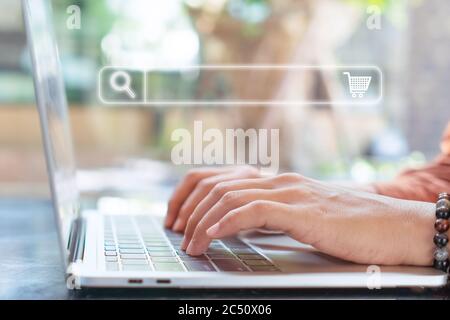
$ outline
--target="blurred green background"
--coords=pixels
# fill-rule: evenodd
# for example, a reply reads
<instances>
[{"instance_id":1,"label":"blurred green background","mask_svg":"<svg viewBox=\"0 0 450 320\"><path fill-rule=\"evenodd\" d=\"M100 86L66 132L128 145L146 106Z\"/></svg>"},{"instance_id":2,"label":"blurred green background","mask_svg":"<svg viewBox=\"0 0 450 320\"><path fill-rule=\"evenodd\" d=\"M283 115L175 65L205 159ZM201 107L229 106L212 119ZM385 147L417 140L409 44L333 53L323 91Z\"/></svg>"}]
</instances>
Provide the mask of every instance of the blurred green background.
<instances>
[{"instance_id":1,"label":"blurred green background","mask_svg":"<svg viewBox=\"0 0 450 320\"><path fill-rule=\"evenodd\" d=\"M203 120L207 126L219 128L281 128L280 155L283 170L294 170L310 176L327 179L348 179L363 183L392 177L403 167L420 165L438 154L441 134L450 117L448 84L450 79L450 22L446 14L450 9L450 3L437 0L419 1L343 0L99 0L53 0L54 21L71 115L78 164L82 169L122 166L141 159L170 161L170 132L179 127L191 128L194 120ZM382 69L385 81L383 102L375 106L303 106L278 108L268 107L161 107L147 106L103 105L97 98L97 73L103 65L126 65L140 67L168 64L186 65L197 64L289 64L312 65L377 65ZM0 0L0 194L47 193L45 167L41 147L40 134L19 0ZM237 87L241 96L281 96L298 89L305 97L323 97L332 101L337 80L314 75L305 78L301 87L290 85L286 76L253 80L249 75L218 84L218 91ZM81 29L67 28L68 8L75 4L81 9ZM379 8L381 28L372 29L368 23L377 13ZM156 82L165 81L166 74L151 80Z\"/></svg>"}]
</instances>

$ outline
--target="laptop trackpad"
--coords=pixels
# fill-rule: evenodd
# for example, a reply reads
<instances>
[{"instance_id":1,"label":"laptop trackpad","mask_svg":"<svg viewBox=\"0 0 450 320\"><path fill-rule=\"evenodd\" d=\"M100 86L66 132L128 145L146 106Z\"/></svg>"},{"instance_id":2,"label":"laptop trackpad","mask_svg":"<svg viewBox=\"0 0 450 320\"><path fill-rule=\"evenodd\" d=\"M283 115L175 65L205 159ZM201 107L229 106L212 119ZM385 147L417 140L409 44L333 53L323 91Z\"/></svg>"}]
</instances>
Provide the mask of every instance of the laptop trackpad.
<instances>
[{"instance_id":1,"label":"laptop trackpad","mask_svg":"<svg viewBox=\"0 0 450 320\"><path fill-rule=\"evenodd\" d=\"M243 233L241 237L254 246L271 259L285 272L298 272L307 273L311 272L315 273L320 272L366 272L368 266L356 264L339 259L333 257L322 253L310 246L301 243L283 234L262 234L256 231Z\"/></svg>"}]
</instances>

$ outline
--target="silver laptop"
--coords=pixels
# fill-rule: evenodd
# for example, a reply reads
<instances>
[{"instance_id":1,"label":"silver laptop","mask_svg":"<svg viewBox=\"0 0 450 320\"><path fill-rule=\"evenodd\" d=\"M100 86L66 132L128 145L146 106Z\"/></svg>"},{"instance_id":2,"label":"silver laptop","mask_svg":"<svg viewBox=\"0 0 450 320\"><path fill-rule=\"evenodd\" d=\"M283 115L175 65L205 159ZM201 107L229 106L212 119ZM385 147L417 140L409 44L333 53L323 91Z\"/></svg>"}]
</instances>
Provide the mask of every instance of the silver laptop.
<instances>
[{"instance_id":1,"label":"silver laptop","mask_svg":"<svg viewBox=\"0 0 450 320\"><path fill-rule=\"evenodd\" d=\"M39 112L60 245L68 282L70 288L97 287L172 287L195 288L290 288L347 287L378 288L412 286L431 287L444 286L447 279L445 274L430 268L373 266L357 265L330 257L280 234L265 235L257 232L247 232L239 237L213 241L206 253L202 256L192 257L179 249L182 235L166 230L162 227L162 217L152 212L137 214L126 212L119 214L93 210L80 210L80 197L76 183L76 170L68 114L68 110L57 48L53 34L50 2L46 0L23 0L23 10L33 66L35 92Z\"/></svg>"}]
</instances>

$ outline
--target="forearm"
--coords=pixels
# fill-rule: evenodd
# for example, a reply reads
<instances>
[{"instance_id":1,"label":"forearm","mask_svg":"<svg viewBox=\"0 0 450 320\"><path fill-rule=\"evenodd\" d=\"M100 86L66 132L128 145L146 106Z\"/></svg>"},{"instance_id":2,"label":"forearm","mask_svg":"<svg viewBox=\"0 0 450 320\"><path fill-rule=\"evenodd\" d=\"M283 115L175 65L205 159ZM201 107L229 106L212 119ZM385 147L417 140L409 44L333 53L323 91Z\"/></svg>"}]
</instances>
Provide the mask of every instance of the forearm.
<instances>
[{"instance_id":1,"label":"forearm","mask_svg":"<svg viewBox=\"0 0 450 320\"><path fill-rule=\"evenodd\" d=\"M393 180L394 181L377 183L369 186L373 188L376 193L396 198L430 202L435 202L438 194L450 190L450 155L441 155L438 159L423 168L405 171Z\"/></svg>"},{"instance_id":2,"label":"forearm","mask_svg":"<svg viewBox=\"0 0 450 320\"><path fill-rule=\"evenodd\" d=\"M377 190L373 184L361 184L352 182L348 181L350 182L336 182L335 185L339 187L353 190L357 191L361 191L363 192L380 194Z\"/></svg>"},{"instance_id":3,"label":"forearm","mask_svg":"<svg viewBox=\"0 0 450 320\"><path fill-rule=\"evenodd\" d=\"M435 202L437 197L440 192L447 192L450 188L450 121L442 138L441 147L441 154L432 162L426 166L418 169L408 170L404 172L391 182L381 183L377 183L372 186L376 189L376 193L396 198L431 202Z\"/></svg>"},{"instance_id":4,"label":"forearm","mask_svg":"<svg viewBox=\"0 0 450 320\"><path fill-rule=\"evenodd\" d=\"M330 241L323 241L321 237L314 245L317 249L335 256L340 256L347 260L364 264L432 266L434 247L433 241L434 231L434 215L435 207L433 203L403 200L367 193L355 193L356 198L349 196L344 196L338 202L342 204L333 203L333 210L338 214L325 217L318 225L316 232L323 232Z\"/></svg>"}]
</instances>

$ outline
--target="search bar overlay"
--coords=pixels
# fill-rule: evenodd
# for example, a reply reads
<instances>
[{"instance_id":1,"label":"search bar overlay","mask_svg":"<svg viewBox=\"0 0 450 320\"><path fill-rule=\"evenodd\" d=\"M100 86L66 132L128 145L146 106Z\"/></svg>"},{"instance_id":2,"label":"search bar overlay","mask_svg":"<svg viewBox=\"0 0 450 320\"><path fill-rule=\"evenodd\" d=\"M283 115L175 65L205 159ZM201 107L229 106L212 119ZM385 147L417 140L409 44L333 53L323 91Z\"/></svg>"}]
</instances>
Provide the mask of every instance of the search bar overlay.
<instances>
[{"instance_id":1,"label":"search bar overlay","mask_svg":"<svg viewBox=\"0 0 450 320\"><path fill-rule=\"evenodd\" d=\"M208 105L213 106L236 105L240 106L285 105L371 105L379 103L383 97L383 78L381 70L375 66L310 66L288 65L204 65L200 66L153 68L141 69L124 67L110 66L103 67L98 73L98 98L103 104L115 105L186 106Z\"/></svg>"}]
</instances>

